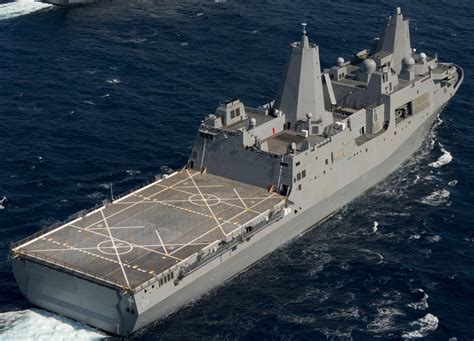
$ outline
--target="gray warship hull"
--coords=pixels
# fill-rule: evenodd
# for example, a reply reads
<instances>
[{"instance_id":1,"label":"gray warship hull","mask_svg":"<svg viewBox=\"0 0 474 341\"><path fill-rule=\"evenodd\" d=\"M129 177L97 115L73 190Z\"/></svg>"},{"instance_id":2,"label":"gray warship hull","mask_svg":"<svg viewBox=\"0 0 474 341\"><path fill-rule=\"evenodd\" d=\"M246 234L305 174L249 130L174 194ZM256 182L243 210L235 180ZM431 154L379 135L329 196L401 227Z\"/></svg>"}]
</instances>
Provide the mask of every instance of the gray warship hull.
<instances>
[{"instance_id":1,"label":"gray warship hull","mask_svg":"<svg viewBox=\"0 0 474 341\"><path fill-rule=\"evenodd\" d=\"M84 5L92 3L98 1L96 0L38 0L36 1L63 7L67 7Z\"/></svg>"},{"instance_id":2,"label":"gray warship hull","mask_svg":"<svg viewBox=\"0 0 474 341\"><path fill-rule=\"evenodd\" d=\"M181 284L166 291L155 290L148 293L140 292L133 297L137 307L142 306L133 317L126 313L125 308L129 297L117 289L108 288L81 278L21 258L13 259L13 272L23 294L33 304L119 335L125 335L137 330L156 320L163 318L211 290L250 266L266 255L313 226L375 185L393 172L416 152L422 144L440 110L432 114L390 155L383 162L319 203L307 209L295 218L283 219L267 229L256 234L248 241L243 243L235 250L230 249L195 272L184 278Z\"/></svg>"},{"instance_id":3,"label":"gray warship hull","mask_svg":"<svg viewBox=\"0 0 474 341\"><path fill-rule=\"evenodd\" d=\"M175 311L244 270L283 244L319 223L381 181L405 162L421 147L435 119L458 90L464 78L462 69L454 64L440 63L437 58L415 53L410 47L408 23L398 8L395 16L387 18L387 25L375 49L359 53L356 60L347 63L340 57L336 67L320 72L318 46L309 43L304 25L302 41L291 44L285 72L276 100L258 108L245 107L238 99L220 103L215 114L208 115L199 128L186 168L89 212L81 212L65 223L46 229L11 246L13 272L23 294L33 304L119 335L127 335Z\"/></svg>"}]
</instances>

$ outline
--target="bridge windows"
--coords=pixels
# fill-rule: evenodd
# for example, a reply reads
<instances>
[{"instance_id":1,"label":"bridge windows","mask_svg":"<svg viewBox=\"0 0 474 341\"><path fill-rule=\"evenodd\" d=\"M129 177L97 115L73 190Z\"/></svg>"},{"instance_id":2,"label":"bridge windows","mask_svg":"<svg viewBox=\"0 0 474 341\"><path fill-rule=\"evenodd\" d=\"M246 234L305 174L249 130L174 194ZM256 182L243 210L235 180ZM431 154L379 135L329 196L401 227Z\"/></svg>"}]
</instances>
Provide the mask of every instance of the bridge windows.
<instances>
[{"instance_id":1,"label":"bridge windows","mask_svg":"<svg viewBox=\"0 0 474 341\"><path fill-rule=\"evenodd\" d=\"M301 172L297 173L295 178L294 179L294 183L296 183L296 182L301 180L306 177L307 173L306 170L302 170Z\"/></svg>"}]
</instances>

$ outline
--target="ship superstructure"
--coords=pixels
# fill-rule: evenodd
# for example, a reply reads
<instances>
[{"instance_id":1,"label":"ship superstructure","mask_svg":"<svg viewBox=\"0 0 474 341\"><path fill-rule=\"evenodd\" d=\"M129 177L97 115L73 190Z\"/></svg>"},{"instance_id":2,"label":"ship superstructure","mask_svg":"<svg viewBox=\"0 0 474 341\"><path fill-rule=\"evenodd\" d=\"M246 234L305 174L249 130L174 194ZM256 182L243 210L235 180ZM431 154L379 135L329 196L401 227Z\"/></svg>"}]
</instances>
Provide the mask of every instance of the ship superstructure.
<instances>
[{"instance_id":1,"label":"ship superstructure","mask_svg":"<svg viewBox=\"0 0 474 341\"><path fill-rule=\"evenodd\" d=\"M387 20L384 30L371 48L357 53L350 62L340 58L332 68L321 71L318 46L310 42L304 24L301 40L291 44L282 80L275 100L258 108L247 107L238 99L225 101L201 123L186 167L91 212L82 212L69 222L43 231L12 246L13 271L24 296L34 304L120 335L126 335L172 312L235 275L284 243L327 217L393 172L420 147L434 120L462 83L464 71L455 64L441 63L437 57L415 52L410 45L409 23L399 8Z\"/></svg>"}]
</instances>

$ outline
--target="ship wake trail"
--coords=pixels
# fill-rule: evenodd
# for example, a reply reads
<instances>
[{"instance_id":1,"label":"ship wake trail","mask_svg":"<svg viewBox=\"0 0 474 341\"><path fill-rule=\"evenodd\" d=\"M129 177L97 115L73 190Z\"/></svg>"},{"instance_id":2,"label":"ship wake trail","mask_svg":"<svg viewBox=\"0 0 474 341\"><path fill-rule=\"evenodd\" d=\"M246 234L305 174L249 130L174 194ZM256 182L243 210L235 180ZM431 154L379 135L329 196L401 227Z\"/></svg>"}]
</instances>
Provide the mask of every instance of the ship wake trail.
<instances>
[{"instance_id":1,"label":"ship wake trail","mask_svg":"<svg viewBox=\"0 0 474 341\"><path fill-rule=\"evenodd\" d=\"M36 12L41 10L45 10L53 7L53 5L36 2L33 0L17 0L17 1L4 4L0 4L0 20L5 20L25 15Z\"/></svg>"},{"instance_id":2,"label":"ship wake trail","mask_svg":"<svg viewBox=\"0 0 474 341\"><path fill-rule=\"evenodd\" d=\"M99 340L107 336L95 329L85 325L57 315L38 309L32 309L30 310L17 311L0 313L0 339L5 340L16 340L20 339L25 340Z\"/></svg>"}]
</instances>

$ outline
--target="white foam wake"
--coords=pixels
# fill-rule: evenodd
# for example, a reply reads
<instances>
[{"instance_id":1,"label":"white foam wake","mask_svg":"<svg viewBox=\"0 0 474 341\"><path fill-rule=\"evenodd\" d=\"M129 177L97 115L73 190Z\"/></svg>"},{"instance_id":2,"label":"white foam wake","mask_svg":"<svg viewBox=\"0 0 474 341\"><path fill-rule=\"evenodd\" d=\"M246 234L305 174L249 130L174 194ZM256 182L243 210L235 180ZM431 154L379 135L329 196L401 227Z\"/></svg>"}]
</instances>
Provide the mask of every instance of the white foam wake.
<instances>
[{"instance_id":1,"label":"white foam wake","mask_svg":"<svg viewBox=\"0 0 474 341\"><path fill-rule=\"evenodd\" d=\"M423 296L419 302L415 302L408 304L408 306L416 310L425 310L429 307L428 303L428 299L429 297L424 290L420 288L421 289L416 289L412 292L416 292L424 294L423 295Z\"/></svg>"},{"instance_id":2,"label":"white foam wake","mask_svg":"<svg viewBox=\"0 0 474 341\"><path fill-rule=\"evenodd\" d=\"M4 4L0 4L0 20L4 20L13 18L25 15L42 10L48 9L53 7L53 5L43 3L32 0L19 0Z\"/></svg>"},{"instance_id":3,"label":"white foam wake","mask_svg":"<svg viewBox=\"0 0 474 341\"><path fill-rule=\"evenodd\" d=\"M0 340L40 340L38 341L47 340L98 340L107 336L93 328L49 312L37 309L18 311L0 313Z\"/></svg>"},{"instance_id":4,"label":"white foam wake","mask_svg":"<svg viewBox=\"0 0 474 341\"><path fill-rule=\"evenodd\" d=\"M446 150L442 144L438 142L440 149L441 150L443 154L439 157L437 161L431 163L428 165L434 168L438 168L443 166L449 163L453 160L453 158L450 152Z\"/></svg>"},{"instance_id":5,"label":"white foam wake","mask_svg":"<svg viewBox=\"0 0 474 341\"><path fill-rule=\"evenodd\" d=\"M378 229L379 223L376 221L375 220L373 225L372 232L375 233L376 233Z\"/></svg>"},{"instance_id":6,"label":"white foam wake","mask_svg":"<svg viewBox=\"0 0 474 341\"><path fill-rule=\"evenodd\" d=\"M426 337L430 332L435 331L438 327L438 323L439 321L437 317L433 315L428 313L423 317L415 321L410 323L411 326L417 328L416 330L406 333L401 336L404 338L409 338L407 339Z\"/></svg>"},{"instance_id":7,"label":"white foam wake","mask_svg":"<svg viewBox=\"0 0 474 341\"><path fill-rule=\"evenodd\" d=\"M437 206L448 203L450 197L450 193L449 191L445 189L440 189L442 190L436 190L430 194L422 198L421 201L424 205L425 204L432 206Z\"/></svg>"}]
</instances>

